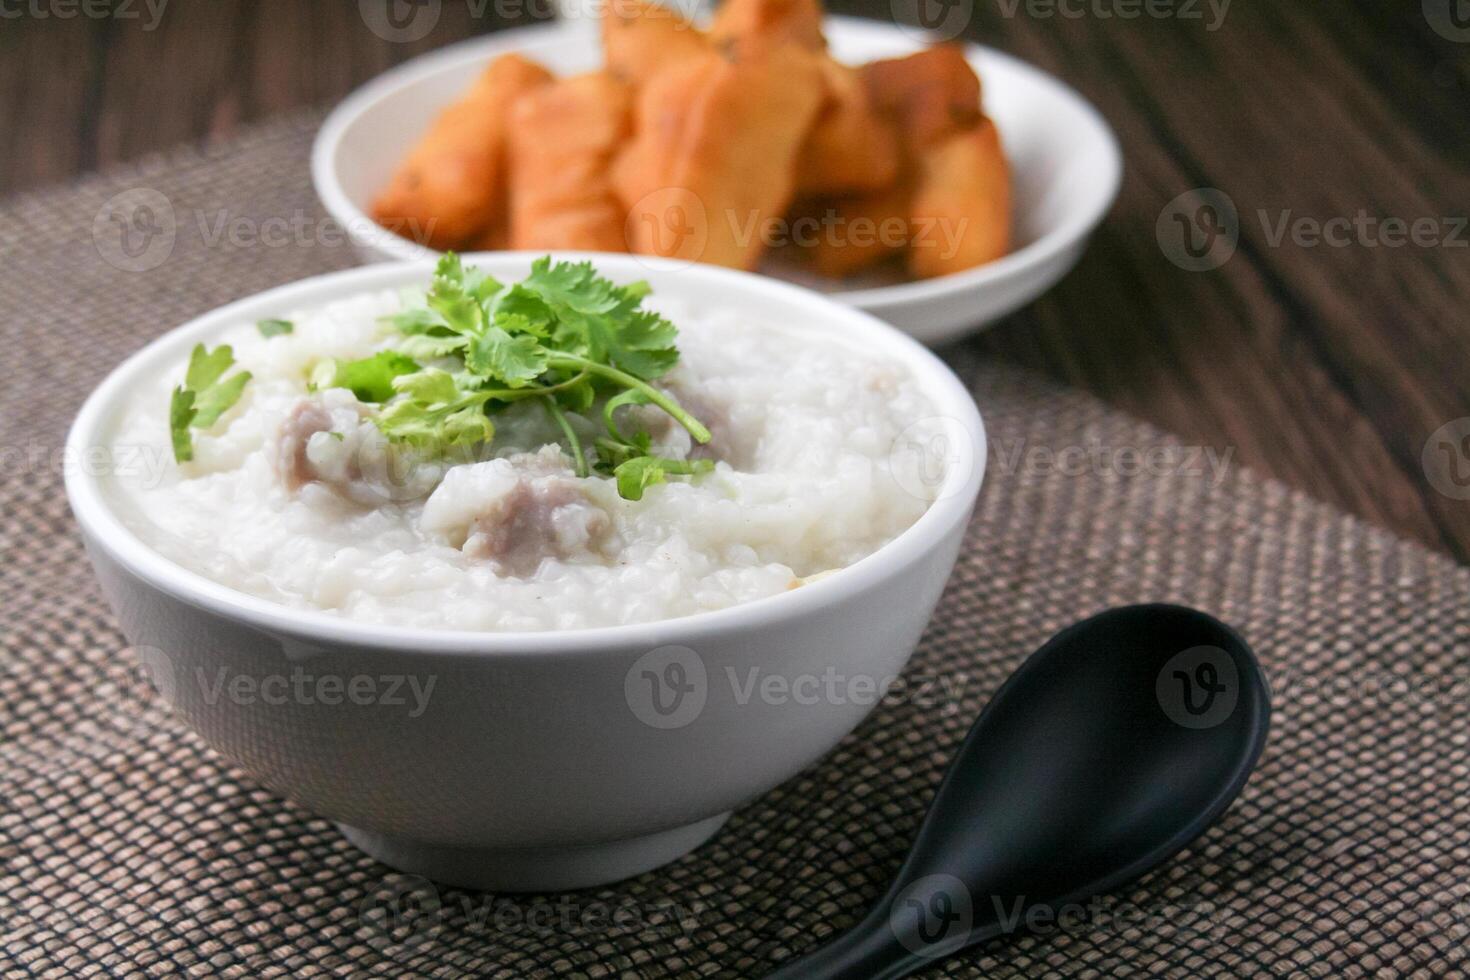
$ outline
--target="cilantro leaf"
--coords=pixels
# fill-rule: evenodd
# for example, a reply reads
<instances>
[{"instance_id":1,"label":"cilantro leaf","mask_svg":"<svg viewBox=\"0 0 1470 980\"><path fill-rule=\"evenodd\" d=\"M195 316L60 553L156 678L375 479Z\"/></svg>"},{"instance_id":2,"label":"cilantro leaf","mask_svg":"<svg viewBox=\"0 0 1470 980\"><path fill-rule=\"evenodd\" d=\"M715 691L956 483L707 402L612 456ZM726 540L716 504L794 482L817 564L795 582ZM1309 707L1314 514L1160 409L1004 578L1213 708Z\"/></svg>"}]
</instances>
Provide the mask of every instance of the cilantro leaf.
<instances>
[{"instance_id":1,"label":"cilantro leaf","mask_svg":"<svg viewBox=\"0 0 1470 980\"><path fill-rule=\"evenodd\" d=\"M169 416L171 443L176 461L182 463L193 459L192 429L206 429L214 425L222 414L238 401L251 376L248 371L240 371L222 381L222 377L235 362L230 345L222 345L211 351L198 343L192 350L183 385L175 388L171 394Z\"/></svg>"},{"instance_id":2,"label":"cilantro leaf","mask_svg":"<svg viewBox=\"0 0 1470 980\"><path fill-rule=\"evenodd\" d=\"M191 423L194 428L207 429L213 425L223 413L237 402L251 377L249 371L240 371L223 381L215 383L197 394L194 403L195 415Z\"/></svg>"},{"instance_id":3,"label":"cilantro leaf","mask_svg":"<svg viewBox=\"0 0 1470 980\"><path fill-rule=\"evenodd\" d=\"M449 333L448 326L443 316L436 311L425 306L411 308L382 317L381 321L389 323L405 335L411 336L434 332Z\"/></svg>"},{"instance_id":4,"label":"cilantro leaf","mask_svg":"<svg viewBox=\"0 0 1470 980\"><path fill-rule=\"evenodd\" d=\"M542 296L518 282L496 297L493 308L497 321L503 316L513 315L518 317L524 331L540 337L549 337L554 323L555 315L551 307Z\"/></svg>"},{"instance_id":5,"label":"cilantro leaf","mask_svg":"<svg viewBox=\"0 0 1470 980\"><path fill-rule=\"evenodd\" d=\"M524 333L514 336L498 324L489 328L483 334L473 337L465 354L465 366L472 372L486 379L501 381L513 388L528 385L547 370L548 353L533 336ZM524 319L517 316L501 316L496 323Z\"/></svg>"},{"instance_id":6,"label":"cilantro leaf","mask_svg":"<svg viewBox=\"0 0 1470 980\"><path fill-rule=\"evenodd\" d=\"M345 362L330 360L322 362L313 373L313 382L317 388L347 388L361 401L375 403L387 402L395 393L394 380L400 376L419 371L421 366L406 354L393 350L384 350L366 358Z\"/></svg>"},{"instance_id":7,"label":"cilantro leaf","mask_svg":"<svg viewBox=\"0 0 1470 980\"><path fill-rule=\"evenodd\" d=\"M488 397L484 393L463 390L448 372L431 369L395 378L394 385L400 396L386 406L374 422L390 440L404 442L428 451L442 452L454 446L490 441L494 434L494 426L483 410Z\"/></svg>"},{"instance_id":8,"label":"cilantro leaf","mask_svg":"<svg viewBox=\"0 0 1470 980\"><path fill-rule=\"evenodd\" d=\"M209 352L201 342L193 348L186 371L185 387L197 393L209 387L233 365L234 361L232 348L228 345L222 345Z\"/></svg>"},{"instance_id":9,"label":"cilantro leaf","mask_svg":"<svg viewBox=\"0 0 1470 980\"><path fill-rule=\"evenodd\" d=\"M480 331L485 321L485 311L473 288L466 285L464 270L459 256L453 252L446 252L438 262L427 298L428 307L441 316L448 328L458 333L474 335Z\"/></svg>"},{"instance_id":10,"label":"cilantro leaf","mask_svg":"<svg viewBox=\"0 0 1470 980\"><path fill-rule=\"evenodd\" d=\"M695 475L709 472L714 468L710 460L673 460L655 456L643 455L628 459L617 466L614 471L619 494L626 499L636 501L641 500L646 489L651 486L665 482L669 475Z\"/></svg>"},{"instance_id":11,"label":"cilantro leaf","mask_svg":"<svg viewBox=\"0 0 1470 980\"><path fill-rule=\"evenodd\" d=\"M394 386L397 391L415 400L426 402L451 402L457 400L465 393L452 374L438 369L429 369L395 379Z\"/></svg>"},{"instance_id":12,"label":"cilantro leaf","mask_svg":"<svg viewBox=\"0 0 1470 980\"><path fill-rule=\"evenodd\" d=\"M261 336L268 339L273 337L292 334L294 330L294 325L291 321L283 319L264 319L257 321L256 327Z\"/></svg>"},{"instance_id":13,"label":"cilantro leaf","mask_svg":"<svg viewBox=\"0 0 1470 980\"><path fill-rule=\"evenodd\" d=\"M444 336L425 333L406 337L398 343L397 348L403 354L412 358L429 360L447 357L463 351L470 344L470 338L462 335L452 335Z\"/></svg>"},{"instance_id":14,"label":"cilantro leaf","mask_svg":"<svg viewBox=\"0 0 1470 980\"><path fill-rule=\"evenodd\" d=\"M546 256L533 261L531 273L523 283L526 288L539 294L552 308L588 315L604 314L615 308L623 297L618 287L609 280L599 276L590 262L573 263L565 262L552 263L550 257Z\"/></svg>"},{"instance_id":15,"label":"cilantro leaf","mask_svg":"<svg viewBox=\"0 0 1470 980\"><path fill-rule=\"evenodd\" d=\"M173 391L170 403L169 416L171 439L174 456L177 462L187 462L193 459L193 447L189 428L195 416L194 403L195 396L193 391L183 387L176 387Z\"/></svg>"},{"instance_id":16,"label":"cilantro leaf","mask_svg":"<svg viewBox=\"0 0 1470 980\"><path fill-rule=\"evenodd\" d=\"M611 354L614 364L623 370L645 380L651 380L662 376L676 364L679 355L675 345L676 329L670 321L651 311L638 310L633 312L620 325L611 344Z\"/></svg>"}]
</instances>

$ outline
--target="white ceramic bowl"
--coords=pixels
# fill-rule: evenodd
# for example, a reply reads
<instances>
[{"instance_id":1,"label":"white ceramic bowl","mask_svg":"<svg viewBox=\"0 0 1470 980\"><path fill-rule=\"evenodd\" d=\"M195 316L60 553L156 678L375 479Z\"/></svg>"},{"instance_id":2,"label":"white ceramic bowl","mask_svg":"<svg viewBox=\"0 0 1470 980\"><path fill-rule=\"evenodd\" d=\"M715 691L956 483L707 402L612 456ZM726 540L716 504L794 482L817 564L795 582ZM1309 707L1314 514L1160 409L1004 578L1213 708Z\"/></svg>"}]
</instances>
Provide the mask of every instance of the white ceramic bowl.
<instances>
[{"instance_id":1,"label":"white ceramic bowl","mask_svg":"<svg viewBox=\"0 0 1470 980\"><path fill-rule=\"evenodd\" d=\"M975 269L930 280L858 289L824 289L841 301L878 316L931 344L972 331L1026 305L1060 279L1080 259L1089 235L1115 199L1121 176L1121 155L1111 129L1091 105L1053 76L999 51L971 45L968 56L982 78L986 111L995 119L1013 166L1016 249L1006 257ZM313 149L312 170L316 190L326 208L369 259L417 258L433 254L429 249L378 227L367 215L368 204L440 109L459 98L482 67L495 56L515 49L562 75L598 68L602 57L594 24L583 20L502 32L458 44L407 62L360 88L333 111L320 130ZM906 54L922 46L912 35L890 24L832 16L825 25L833 55L850 63Z\"/></svg>"},{"instance_id":2,"label":"white ceramic bowl","mask_svg":"<svg viewBox=\"0 0 1470 980\"><path fill-rule=\"evenodd\" d=\"M811 764L858 724L876 700L867 685L898 673L909 658L952 569L983 474L986 440L974 401L950 370L924 348L873 318L808 291L754 275L617 256L597 256L598 265L616 281L647 278L658 294L732 304L765 319L795 318L837 331L911 369L952 437L938 499L915 525L873 555L801 589L723 610L651 624L547 633L452 632L369 625L251 597L187 571L151 550L120 521L98 467L70 468L65 485L95 569L121 625L166 700L212 747L275 791L339 823L352 842L389 865L454 884L509 890L548 890L594 885L638 873L680 856L714 833L731 811ZM127 391L231 326L373 290L426 282L431 263L384 264L306 280L225 306L158 338L111 373L83 406L68 438L68 459L98 459L92 447L109 447ZM526 274L532 255L492 252L472 259L504 281ZM749 689L751 671L791 690L784 699ZM835 698L811 686L830 672L847 680ZM372 678L374 695L351 696L358 677ZM403 704L390 703L393 677Z\"/></svg>"}]
</instances>

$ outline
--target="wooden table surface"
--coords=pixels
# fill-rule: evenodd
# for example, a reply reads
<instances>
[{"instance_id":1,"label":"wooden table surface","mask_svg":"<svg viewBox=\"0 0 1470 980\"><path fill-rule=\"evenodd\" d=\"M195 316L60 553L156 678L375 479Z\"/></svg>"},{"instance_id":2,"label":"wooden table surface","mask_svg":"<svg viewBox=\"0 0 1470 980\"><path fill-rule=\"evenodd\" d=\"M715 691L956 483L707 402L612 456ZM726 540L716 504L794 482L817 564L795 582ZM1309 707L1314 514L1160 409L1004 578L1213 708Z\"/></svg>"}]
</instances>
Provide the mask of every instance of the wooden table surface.
<instances>
[{"instance_id":1,"label":"wooden table surface","mask_svg":"<svg viewBox=\"0 0 1470 980\"><path fill-rule=\"evenodd\" d=\"M1007 358L1086 389L1169 430L1431 546L1470 558L1470 442L1470 46L1470 10L1464 0L1274 3L1250 0L950 0L952 17L971 9L964 36L1004 49L1059 75L1099 106L1122 140L1127 172L1121 196L1079 267L1044 299L952 353ZM465 37L536 19L549 0L419 0L442 7L433 31L414 43L387 42L365 27L359 4L350 0L137 0L104 8L99 0L0 0L0 194L40 186L177 143L226 134L245 123L300 106L327 105L396 62ZM1202 187L1225 194L1239 218L1238 248L1217 268L1192 272L1178 266L1182 230L1211 222L1198 194L1175 200ZM916 0L832 0L832 12L911 19Z\"/></svg>"}]
</instances>

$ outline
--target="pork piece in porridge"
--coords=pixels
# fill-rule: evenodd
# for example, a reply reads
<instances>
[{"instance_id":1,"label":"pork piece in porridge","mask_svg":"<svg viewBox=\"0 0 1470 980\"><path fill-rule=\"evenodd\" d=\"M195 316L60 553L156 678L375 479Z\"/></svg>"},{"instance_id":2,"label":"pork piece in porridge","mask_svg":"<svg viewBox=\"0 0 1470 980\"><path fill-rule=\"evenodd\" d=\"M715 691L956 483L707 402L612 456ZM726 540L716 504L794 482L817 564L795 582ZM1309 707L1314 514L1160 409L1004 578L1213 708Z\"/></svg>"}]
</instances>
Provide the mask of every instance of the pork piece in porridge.
<instances>
[{"instance_id":1,"label":"pork piece in porridge","mask_svg":"<svg viewBox=\"0 0 1470 980\"><path fill-rule=\"evenodd\" d=\"M442 469L391 445L370 419L369 409L345 389L330 389L298 399L277 427L270 459L286 492L294 494L309 484L319 484L362 506L377 506L396 500L420 498L430 494L441 477Z\"/></svg>"},{"instance_id":2,"label":"pork piece in porridge","mask_svg":"<svg viewBox=\"0 0 1470 980\"><path fill-rule=\"evenodd\" d=\"M608 512L590 500L559 449L549 445L536 454L524 453L451 469L424 505L421 524L425 531L439 533L471 559L487 561L501 574L523 577L533 574L544 560L605 561L598 548L613 524Z\"/></svg>"}]
</instances>

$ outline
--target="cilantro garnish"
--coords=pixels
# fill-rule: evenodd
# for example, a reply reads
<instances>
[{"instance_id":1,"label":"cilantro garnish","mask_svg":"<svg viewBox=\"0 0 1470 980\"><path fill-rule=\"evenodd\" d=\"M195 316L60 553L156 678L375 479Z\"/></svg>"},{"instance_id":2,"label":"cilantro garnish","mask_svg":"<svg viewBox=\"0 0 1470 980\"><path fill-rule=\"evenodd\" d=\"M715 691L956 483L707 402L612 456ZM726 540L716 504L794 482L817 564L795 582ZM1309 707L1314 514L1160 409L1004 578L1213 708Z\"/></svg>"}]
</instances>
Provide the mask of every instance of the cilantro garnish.
<instances>
[{"instance_id":1,"label":"cilantro garnish","mask_svg":"<svg viewBox=\"0 0 1470 980\"><path fill-rule=\"evenodd\" d=\"M277 336L290 334L294 332L294 325L292 321L281 319L264 319L257 321L256 327L261 336L268 339Z\"/></svg>"},{"instance_id":2,"label":"cilantro garnish","mask_svg":"<svg viewBox=\"0 0 1470 980\"><path fill-rule=\"evenodd\" d=\"M622 497L637 500L646 488L671 476L708 472L713 463L655 457L648 433L624 434L614 420L616 409L628 405L653 405L668 414L700 444L710 441L708 429L653 383L677 363L676 327L662 316L640 307L649 290L645 282L620 286L598 275L591 263L552 262L548 256L535 261L526 280L506 286L478 270L464 267L456 253L443 255L422 303L386 318L401 333L396 348L350 364L320 364L312 377L317 386L351 387L361 400L383 403L375 423L389 439L444 454L455 446L492 441L494 413L527 398L539 398L565 439L579 476L589 474L589 458L568 416L587 413L602 396L606 435L595 440L592 453L597 470L614 476ZM441 366L421 368L417 360L444 362Z\"/></svg>"},{"instance_id":3,"label":"cilantro garnish","mask_svg":"<svg viewBox=\"0 0 1470 980\"><path fill-rule=\"evenodd\" d=\"M175 388L171 398L169 416L172 444L176 462L186 462L193 459L192 429L207 429L213 426L222 414L237 402L252 375L247 371L240 371L225 380L223 376L234 363L232 347L224 344L210 351L198 343L191 353L184 384Z\"/></svg>"},{"instance_id":4,"label":"cilantro garnish","mask_svg":"<svg viewBox=\"0 0 1470 980\"><path fill-rule=\"evenodd\" d=\"M396 378L421 370L420 365L410 357L397 351L385 350L366 358L345 362L328 359L317 364L311 374L311 387L320 389L334 387L350 389L361 402L378 403L386 402L395 395L394 382Z\"/></svg>"}]
</instances>

